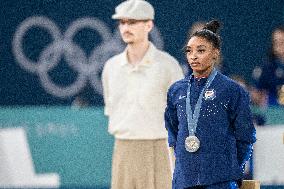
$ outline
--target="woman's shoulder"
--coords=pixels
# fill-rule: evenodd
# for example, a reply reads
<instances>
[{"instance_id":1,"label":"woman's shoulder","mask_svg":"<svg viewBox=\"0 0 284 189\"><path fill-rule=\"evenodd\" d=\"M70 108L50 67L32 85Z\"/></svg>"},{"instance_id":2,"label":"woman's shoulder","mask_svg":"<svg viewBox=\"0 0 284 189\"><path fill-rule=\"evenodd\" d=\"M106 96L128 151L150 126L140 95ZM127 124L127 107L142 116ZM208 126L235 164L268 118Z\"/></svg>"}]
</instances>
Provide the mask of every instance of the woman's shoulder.
<instances>
[{"instance_id":1,"label":"woman's shoulder","mask_svg":"<svg viewBox=\"0 0 284 189\"><path fill-rule=\"evenodd\" d=\"M223 88L225 88L230 91L232 92L243 93L247 93L247 90L243 87L245 86L243 86L236 81L232 79L227 76L226 76L221 73L219 73L218 72L216 80L217 78L216 84Z\"/></svg>"},{"instance_id":2,"label":"woman's shoulder","mask_svg":"<svg viewBox=\"0 0 284 189\"><path fill-rule=\"evenodd\" d=\"M187 88L188 84L188 80L185 76L185 78L179 80L173 83L170 87L168 91L169 93L173 93L181 89L183 89Z\"/></svg>"}]
</instances>

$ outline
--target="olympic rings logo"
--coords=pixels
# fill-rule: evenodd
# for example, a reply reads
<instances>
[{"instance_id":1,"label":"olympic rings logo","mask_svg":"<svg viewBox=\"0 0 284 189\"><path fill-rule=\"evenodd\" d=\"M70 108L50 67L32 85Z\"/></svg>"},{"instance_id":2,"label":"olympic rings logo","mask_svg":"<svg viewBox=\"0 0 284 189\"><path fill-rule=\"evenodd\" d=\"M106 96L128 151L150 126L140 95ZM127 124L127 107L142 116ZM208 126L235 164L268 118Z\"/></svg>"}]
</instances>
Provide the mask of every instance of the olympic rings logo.
<instances>
[{"instance_id":1,"label":"olympic rings logo","mask_svg":"<svg viewBox=\"0 0 284 189\"><path fill-rule=\"evenodd\" d=\"M56 97L65 98L76 95L78 93L82 90L88 81L89 81L95 91L102 95L102 85L100 75L103 68L104 64L110 57L123 51L125 46L121 40L119 32L116 30L113 35L104 22L96 18L88 17L78 19L71 23L63 35L57 25L47 17L37 16L35 17L29 17L20 24L15 33L12 43L12 49L16 60L23 69L38 76L41 84L46 91L48 93ZM53 41L45 47L40 54L37 62L30 59L25 55L23 48L23 40L27 32L34 27L38 27L47 31L51 36ZM58 65L62 57L64 57L67 64L78 73L76 80L71 84L64 87L54 83L48 73L50 71ZM99 34L102 42L92 50L89 57L87 57L83 49L73 41L73 37L81 30L86 28L93 30ZM163 40L156 26L150 34L150 36L154 44L161 49L163 48Z\"/></svg>"}]
</instances>

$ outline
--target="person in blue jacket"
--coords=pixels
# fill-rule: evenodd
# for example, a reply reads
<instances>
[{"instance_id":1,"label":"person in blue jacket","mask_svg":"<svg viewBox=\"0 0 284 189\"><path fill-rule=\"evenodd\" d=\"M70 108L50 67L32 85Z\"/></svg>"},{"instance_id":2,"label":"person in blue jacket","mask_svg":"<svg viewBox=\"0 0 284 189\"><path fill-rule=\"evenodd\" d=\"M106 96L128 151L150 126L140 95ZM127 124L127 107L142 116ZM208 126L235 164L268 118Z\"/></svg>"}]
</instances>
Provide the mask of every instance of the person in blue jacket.
<instances>
[{"instance_id":1,"label":"person in blue jacket","mask_svg":"<svg viewBox=\"0 0 284 189\"><path fill-rule=\"evenodd\" d=\"M258 90L258 99L268 99L263 101L261 105L276 106L284 106L284 26L280 26L276 27L273 31L271 35L271 45L270 50L267 57L264 62L262 66L256 66L253 71L253 75L252 75Z\"/></svg>"},{"instance_id":2,"label":"person in blue jacket","mask_svg":"<svg viewBox=\"0 0 284 189\"><path fill-rule=\"evenodd\" d=\"M168 138L169 146L174 149L175 159L175 166L173 178L173 189L223 189L236 188L240 187L244 172L244 167L245 163L250 157L252 153L252 145L256 141L255 134L255 129L252 120L251 111L249 106L250 102L250 98L248 93L244 88L234 81L220 73L214 67L214 63L218 60L220 53L221 39L217 32L220 26L219 21L213 20L206 24L204 28L195 32L189 38L185 50L188 62L193 71L191 75L187 76L183 79L176 82L169 88L167 99L167 106L165 112L165 126L168 131Z\"/></svg>"}]
</instances>

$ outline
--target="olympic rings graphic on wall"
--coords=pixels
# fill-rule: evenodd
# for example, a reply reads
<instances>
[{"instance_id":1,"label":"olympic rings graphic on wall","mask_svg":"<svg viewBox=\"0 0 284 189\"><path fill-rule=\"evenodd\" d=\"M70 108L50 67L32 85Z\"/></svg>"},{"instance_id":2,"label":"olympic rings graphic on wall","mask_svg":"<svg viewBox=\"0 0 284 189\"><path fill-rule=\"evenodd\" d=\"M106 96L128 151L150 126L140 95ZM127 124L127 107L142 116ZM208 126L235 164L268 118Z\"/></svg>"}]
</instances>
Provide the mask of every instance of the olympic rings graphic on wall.
<instances>
[{"instance_id":1,"label":"olympic rings graphic on wall","mask_svg":"<svg viewBox=\"0 0 284 189\"><path fill-rule=\"evenodd\" d=\"M66 98L77 94L86 84L89 81L95 91L102 95L102 86L100 74L106 61L111 57L123 51L125 47L117 29L113 34L104 22L96 18L90 17L80 18L71 23L63 35L59 28L53 21L46 17L40 16L36 16L27 18L20 24L15 33L12 43L12 49L16 60L22 68L31 73L38 75L42 87L50 94L57 97ZM51 36L53 41L45 47L40 54L37 62L30 59L25 55L23 48L23 40L27 32L33 27L37 27L46 30ZM68 66L79 73L76 79L72 84L65 86L61 86L54 83L48 73L50 71L58 65L63 56ZM87 57L83 49L73 41L74 37L81 29L91 29L98 33L102 42L92 50L89 57ZM161 49L163 48L163 41L159 31L155 26L153 30L150 34L150 37L156 46Z\"/></svg>"}]
</instances>

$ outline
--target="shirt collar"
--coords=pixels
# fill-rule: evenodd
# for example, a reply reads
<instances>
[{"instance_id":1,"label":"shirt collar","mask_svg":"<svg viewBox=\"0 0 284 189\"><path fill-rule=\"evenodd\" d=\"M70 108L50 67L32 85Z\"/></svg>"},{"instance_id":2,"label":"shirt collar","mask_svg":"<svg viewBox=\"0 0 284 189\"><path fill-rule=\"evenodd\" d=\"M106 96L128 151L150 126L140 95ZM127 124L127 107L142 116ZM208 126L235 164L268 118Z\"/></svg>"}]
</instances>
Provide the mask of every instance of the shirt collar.
<instances>
[{"instance_id":1,"label":"shirt collar","mask_svg":"<svg viewBox=\"0 0 284 189\"><path fill-rule=\"evenodd\" d=\"M154 61L153 62L154 56L154 52L156 51L156 47L150 42L149 47L141 61L138 66L150 67ZM129 64L127 56L127 48L123 51L122 55L122 59L121 64L122 66L127 65Z\"/></svg>"}]
</instances>

